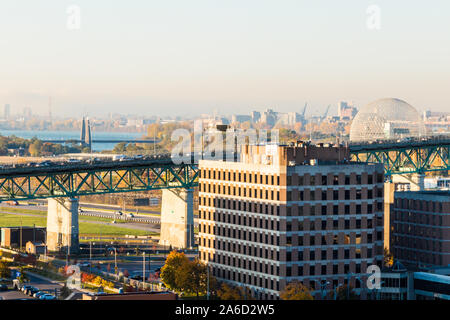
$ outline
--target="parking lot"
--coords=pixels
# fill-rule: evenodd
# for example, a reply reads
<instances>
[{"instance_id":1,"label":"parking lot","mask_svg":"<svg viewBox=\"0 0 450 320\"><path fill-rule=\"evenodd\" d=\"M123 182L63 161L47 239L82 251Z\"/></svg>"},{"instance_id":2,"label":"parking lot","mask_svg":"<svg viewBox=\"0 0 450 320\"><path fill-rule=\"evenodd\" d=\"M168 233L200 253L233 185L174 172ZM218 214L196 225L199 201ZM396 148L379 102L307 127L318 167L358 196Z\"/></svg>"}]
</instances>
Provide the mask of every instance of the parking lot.
<instances>
[{"instance_id":1,"label":"parking lot","mask_svg":"<svg viewBox=\"0 0 450 320\"><path fill-rule=\"evenodd\" d=\"M55 295L55 289L62 287L57 284L44 280L38 278L31 275L28 275L30 282L27 282L26 285L30 285L39 289L40 290L45 291L51 294ZM16 300L21 299L36 300L36 298L27 295L22 292L11 288L7 291L0 291L0 300Z\"/></svg>"}]
</instances>

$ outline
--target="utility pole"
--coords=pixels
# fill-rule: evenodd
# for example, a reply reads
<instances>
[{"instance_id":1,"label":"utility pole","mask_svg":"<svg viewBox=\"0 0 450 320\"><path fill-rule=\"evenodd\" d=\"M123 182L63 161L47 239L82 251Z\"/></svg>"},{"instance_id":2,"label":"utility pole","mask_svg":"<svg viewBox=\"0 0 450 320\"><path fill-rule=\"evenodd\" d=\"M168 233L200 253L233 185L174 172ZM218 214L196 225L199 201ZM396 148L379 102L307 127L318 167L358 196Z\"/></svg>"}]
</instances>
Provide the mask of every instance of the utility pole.
<instances>
[{"instance_id":1,"label":"utility pole","mask_svg":"<svg viewBox=\"0 0 450 320\"><path fill-rule=\"evenodd\" d=\"M117 252L116 247L114 247L115 257L115 274L117 274Z\"/></svg>"},{"instance_id":2,"label":"utility pole","mask_svg":"<svg viewBox=\"0 0 450 320\"><path fill-rule=\"evenodd\" d=\"M209 284L210 280L209 269L209 264L207 264L207 300L211 299L210 298L210 282Z\"/></svg>"},{"instance_id":3,"label":"utility pole","mask_svg":"<svg viewBox=\"0 0 450 320\"><path fill-rule=\"evenodd\" d=\"M90 259L89 261L90 273L93 273L91 272L92 270L92 241L90 241Z\"/></svg>"},{"instance_id":4,"label":"utility pole","mask_svg":"<svg viewBox=\"0 0 450 320\"><path fill-rule=\"evenodd\" d=\"M22 218L19 220L21 221L20 232L20 252L22 249Z\"/></svg>"},{"instance_id":5,"label":"utility pole","mask_svg":"<svg viewBox=\"0 0 450 320\"><path fill-rule=\"evenodd\" d=\"M145 281L145 252L143 252L143 287L144 289Z\"/></svg>"}]
</instances>

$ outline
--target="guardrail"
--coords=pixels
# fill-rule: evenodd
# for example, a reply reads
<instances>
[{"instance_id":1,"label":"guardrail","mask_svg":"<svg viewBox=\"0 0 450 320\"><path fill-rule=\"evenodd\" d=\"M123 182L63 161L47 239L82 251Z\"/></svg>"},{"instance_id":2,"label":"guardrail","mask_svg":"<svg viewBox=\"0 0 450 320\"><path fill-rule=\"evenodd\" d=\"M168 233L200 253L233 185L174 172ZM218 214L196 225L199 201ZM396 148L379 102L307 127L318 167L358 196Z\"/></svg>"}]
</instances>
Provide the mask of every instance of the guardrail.
<instances>
[{"instance_id":1,"label":"guardrail","mask_svg":"<svg viewBox=\"0 0 450 320\"><path fill-rule=\"evenodd\" d=\"M130 217L125 215L121 215L107 214L98 213L80 212L79 215L89 216L94 217L98 217L111 219L115 219L127 221L154 224L161 224L160 219L155 218L139 217Z\"/></svg>"}]
</instances>

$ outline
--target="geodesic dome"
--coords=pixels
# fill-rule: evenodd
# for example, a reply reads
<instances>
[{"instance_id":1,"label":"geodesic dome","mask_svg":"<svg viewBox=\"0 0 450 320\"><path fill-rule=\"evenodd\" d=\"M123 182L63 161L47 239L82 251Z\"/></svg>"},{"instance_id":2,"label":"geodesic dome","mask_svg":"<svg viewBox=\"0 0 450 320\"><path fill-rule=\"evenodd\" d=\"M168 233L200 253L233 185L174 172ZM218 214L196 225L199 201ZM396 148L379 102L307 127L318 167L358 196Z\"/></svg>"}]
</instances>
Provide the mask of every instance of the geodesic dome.
<instances>
[{"instance_id":1,"label":"geodesic dome","mask_svg":"<svg viewBox=\"0 0 450 320\"><path fill-rule=\"evenodd\" d=\"M392 139L399 139L407 137L417 137L424 134L424 127L420 115L414 107L402 100L394 98L388 98L384 99L380 99L368 104L359 111L353 120L350 131L350 141L368 141Z\"/></svg>"}]
</instances>

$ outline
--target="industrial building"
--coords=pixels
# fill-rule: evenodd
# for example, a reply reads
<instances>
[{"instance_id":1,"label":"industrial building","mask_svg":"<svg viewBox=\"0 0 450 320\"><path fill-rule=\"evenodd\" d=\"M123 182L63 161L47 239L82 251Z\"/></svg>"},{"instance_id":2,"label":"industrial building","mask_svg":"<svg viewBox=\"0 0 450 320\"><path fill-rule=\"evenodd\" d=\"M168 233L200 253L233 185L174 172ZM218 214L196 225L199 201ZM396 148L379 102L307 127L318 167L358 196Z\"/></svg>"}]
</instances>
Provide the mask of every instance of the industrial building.
<instances>
[{"instance_id":1,"label":"industrial building","mask_svg":"<svg viewBox=\"0 0 450 320\"><path fill-rule=\"evenodd\" d=\"M1 227L1 247L14 248L25 247L26 243L30 241L34 243L39 242L46 243L46 228L44 227L20 226L16 227Z\"/></svg>"}]
</instances>

